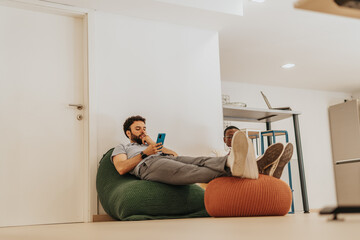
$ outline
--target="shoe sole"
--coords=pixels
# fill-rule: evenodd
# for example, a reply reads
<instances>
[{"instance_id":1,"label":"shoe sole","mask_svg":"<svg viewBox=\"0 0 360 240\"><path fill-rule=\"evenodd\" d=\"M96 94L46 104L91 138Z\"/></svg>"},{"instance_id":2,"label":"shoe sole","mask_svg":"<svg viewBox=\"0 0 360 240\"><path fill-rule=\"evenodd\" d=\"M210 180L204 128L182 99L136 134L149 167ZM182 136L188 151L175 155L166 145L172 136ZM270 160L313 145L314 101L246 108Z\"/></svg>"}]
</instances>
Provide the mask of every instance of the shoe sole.
<instances>
[{"instance_id":1,"label":"shoe sole","mask_svg":"<svg viewBox=\"0 0 360 240\"><path fill-rule=\"evenodd\" d=\"M248 145L248 153L246 159L245 167L244 168L244 172L242 176L244 178L254 179L258 179L259 175L257 164L256 162L255 151L252 141L248 138L247 137Z\"/></svg>"},{"instance_id":2,"label":"shoe sole","mask_svg":"<svg viewBox=\"0 0 360 240\"><path fill-rule=\"evenodd\" d=\"M271 169L269 175L274 177L276 178L280 178L282 174L284 168L289 161L290 161L293 154L293 145L290 143L288 143L285 147L284 151L280 158L280 159L277 164L277 166L275 166L272 168Z\"/></svg>"},{"instance_id":3,"label":"shoe sole","mask_svg":"<svg viewBox=\"0 0 360 240\"><path fill-rule=\"evenodd\" d=\"M232 149L234 156L234 161L232 170L232 174L233 176L242 177L243 174L245 169L246 159L248 151L248 143L246 135L241 131L237 131L234 135L232 141Z\"/></svg>"},{"instance_id":4,"label":"shoe sole","mask_svg":"<svg viewBox=\"0 0 360 240\"><path fill-rule=\"evenodd\" d=\"M257 164L259 173L264 173L264 170L270 166L277 160L278 160L280 156L284 149L284 145L281 143L275 143L268 147L263 155L257 160Z\"/></svg>"}]
</instances>

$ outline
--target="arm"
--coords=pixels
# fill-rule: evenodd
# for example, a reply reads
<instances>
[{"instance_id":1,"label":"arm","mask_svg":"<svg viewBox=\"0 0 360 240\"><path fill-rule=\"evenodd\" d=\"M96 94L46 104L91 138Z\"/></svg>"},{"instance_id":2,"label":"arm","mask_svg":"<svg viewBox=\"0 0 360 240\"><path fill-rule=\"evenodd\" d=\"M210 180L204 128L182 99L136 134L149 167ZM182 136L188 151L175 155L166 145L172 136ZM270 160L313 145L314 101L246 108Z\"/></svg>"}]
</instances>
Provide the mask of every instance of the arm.
<instances>
[{"instance_id":1,"label":"arm","mask_svg":"<svg viewBox=\"0 0 360 240\"><path fill-rule=\"evenodd\" d=\"M172 155L176 157L177 156L179 155L175 152L171 150L164 147L161 149L163 153Z\"/></svg>"},{"instance_id":2,"label":"arm","mask_svg":"<svg viewBox=\"0 0 360 240\"><path fill-rule=\"evenodd\" d=\"M120 175L123 175L127 173L136 167L136 165L140 163L142 159L140 154L137 155L132 158L128 159L126 154L119 154L113 157L114 166ZM161 144L151 144L143 151L145 154L149 156L154 154L160 151L159 149L161 146Z\"/></svg>"},{"instance_id":3,"label":"arm","mask_svg":"<svg viewBox=\"0 0 360 240\"><path fill-rule=\"evenodd\" d=\"M157 145L147 134L144 138L143 136L143 144L153 145ZM169 154L174 156L178 156L179 155L175 152L161 145L162 147L161 151L166 154Z\"/></svg>"},{"instance_id":4,"label":"arm","mask_svg":"<svg viewBox=\"0 0 360 240\"><path fill-rule=\"evenodd\" d=\"M179 155L175 152L167 148L166 149L163 145L163 148L161 150L163 153L172 155L176 157L177 156ZM157 144L147 135L143 138L143 142L144 144L146 143L150 145L151 144Z\"/></svg>"},{"instance_id":5,"label":"arm","mask_svg":"<svg viewBox=\"0 0 360 240\"><path fill-rule=\"evenodd\" d=\"M128 159L126 154L119 154L113 157L114 166L120 175L123 175L134 169L137 164L142 160L141 155L139 154L132 158Z\"/></svg>"}]
</instances>

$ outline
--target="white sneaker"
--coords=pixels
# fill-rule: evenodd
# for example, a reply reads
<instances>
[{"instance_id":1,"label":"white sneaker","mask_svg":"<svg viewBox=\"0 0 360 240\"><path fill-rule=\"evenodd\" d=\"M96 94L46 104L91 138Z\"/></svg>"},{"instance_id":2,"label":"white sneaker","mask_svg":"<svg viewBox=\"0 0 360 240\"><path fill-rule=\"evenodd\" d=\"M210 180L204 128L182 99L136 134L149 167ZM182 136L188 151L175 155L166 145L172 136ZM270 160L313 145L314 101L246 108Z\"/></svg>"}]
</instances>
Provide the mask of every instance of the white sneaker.
<instances>
[{"instance_id":1,"label":"white sneaker","mask_svg":"<svg viewBox=\"0 0 360 240\"><path fill-rule=\"evenodd\" d=\"M234 135L232 139L232 147L226 165L230 167L232 175L238 177L245 178L258 179L258 168L256 162L255 154L253 145L251 141L246 137L245 133L241 131L237 131Z\"/></svg>"},{"instance_id":2,"label":"white sneaker","mask_svg":"<svg viewBox=\"0 0 360 240\"><path fill-rule=\"evenodd\" d=\"M247 137L249 149L246 161L246 164L243 176L243 178L258 179L259 177L258 167L257 167L255 151L252 141L248 138Z\"/></svg>"}]
</instances>

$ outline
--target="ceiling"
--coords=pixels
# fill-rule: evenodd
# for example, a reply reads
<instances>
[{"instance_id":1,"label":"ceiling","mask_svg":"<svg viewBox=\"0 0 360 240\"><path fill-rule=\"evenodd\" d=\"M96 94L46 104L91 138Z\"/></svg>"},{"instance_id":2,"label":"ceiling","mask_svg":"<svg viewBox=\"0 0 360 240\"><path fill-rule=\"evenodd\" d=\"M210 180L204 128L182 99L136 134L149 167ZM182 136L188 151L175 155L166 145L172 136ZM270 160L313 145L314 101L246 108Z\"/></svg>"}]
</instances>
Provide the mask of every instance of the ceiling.
<instances>
[{"instance_id":1,"label":"ceiling","mask_svg":"<svg viewBox=\"0 0 360 240\"><path fill-rule=\"evenodd\" d=\"M105 11L149 19L157 20L215 30L219 31L221 75L222 81L229 81L278 86L354 93L360 91L360 19L339 16L303 10L294 8L295 0L267 0L263 3L257 3L250 0L242 0L243 4L242 8L243 16L222 12L212 11L169 3L170 2L180 2L185 0L65 0L17 0L22 1L55 2L68 5ZM289 69L282 69L281 66L287 63L295 63L296 67ZM240 0L211 0L211 2L224 1L230 4ZM205 3L210 0L195 0L201 3ZM186 0L187 4L192 1Z\"/></svg>"},{"instance_id":2,"label":"ceiling","mask_svg":"<svg viewBox=\"0 0 360 240\"><path fill-rule=\"evenodd\" d=\"M244 14L239 21L223 28L220 32L221 80L299 88L348 92L352 93L360 91L360 19L344 17L297 9L293 8L294 0L267 0L263 3L256 3L248 0L244 0ZM281 65L286 63L295 63L295 67L291 69L282 69Z\"/></svg>"}]
</instances>

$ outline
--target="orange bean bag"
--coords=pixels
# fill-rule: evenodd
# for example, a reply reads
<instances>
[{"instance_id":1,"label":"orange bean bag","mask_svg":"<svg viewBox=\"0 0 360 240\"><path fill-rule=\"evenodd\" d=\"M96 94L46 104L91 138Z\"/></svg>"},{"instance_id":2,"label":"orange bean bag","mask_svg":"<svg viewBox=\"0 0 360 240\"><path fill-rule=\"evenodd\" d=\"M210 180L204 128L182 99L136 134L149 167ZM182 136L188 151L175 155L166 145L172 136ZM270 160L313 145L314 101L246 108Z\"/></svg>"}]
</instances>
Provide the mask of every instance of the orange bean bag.
<instances>
[{"instance_id":1,"label":"orange bean bag","mask_svg":"<svg viewBox=\"0 0 360 240\"><path fill-rule=\"evenodd\" d=\"M290 208L292 200L292 194L288 184L281 180L270 176L260 174L258 180L249 179L245 179L234 177L222 177L212 180L208 185L205 192L205 207L210 216L217 217L230 217L263 216L283 216L287 214Z\"/></svg>"}]
</instances>

